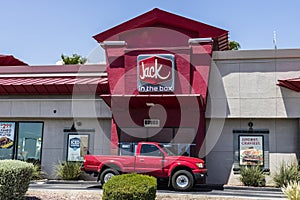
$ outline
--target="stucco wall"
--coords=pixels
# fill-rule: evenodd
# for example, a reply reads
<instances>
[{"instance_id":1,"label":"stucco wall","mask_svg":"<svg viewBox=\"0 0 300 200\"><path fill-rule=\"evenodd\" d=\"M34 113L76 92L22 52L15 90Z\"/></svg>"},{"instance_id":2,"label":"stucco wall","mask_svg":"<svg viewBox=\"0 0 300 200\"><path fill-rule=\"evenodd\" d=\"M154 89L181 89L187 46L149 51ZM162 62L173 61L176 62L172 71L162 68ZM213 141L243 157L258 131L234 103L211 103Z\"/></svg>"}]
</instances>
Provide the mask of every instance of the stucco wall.
<instances>
[{"instance_id":1,"label":"stucco wall","mask_svg":"<svg viewBox=\"0 0 300 200\"><path fill-rule=\"evenodd\" d=\"M81 98L73 99L70 97L43 96L35 97L31 96L31 98L18 96L16 97L8 97L2 96L0 100L1 113L0 114L0 121L40 121L44 122L42 153L42 168L47 174L49 178L54 178L53 173L54 165L62 161L66 160L67 150L67 138L64 129L70 129L74 121L77 129L93 129L96 131L90 135L90 152L96 154L110 154L110 148L111 118L111 112L108 106L100 99L87 99Z\"/></svg>"},{"instance_id":2,"label":"stucco wall","mask_svg":"<svg viewBox=\"0 0 300 200\"><path fill-rule=\"evenodd\" d=\"M282 118L291 117L300 118L300 93L295 92L288 89L283 88L276 85L279 79L295 78L300 77L300 50L267 50L256 50L254 51L236 51L214 52L209 82L209 95L206 116L209 118L214 117L241 118ZM224 106L227 110L219 109L211 110Z\"/></svg>"},{"instance_id":3,"label":"stucco wall","mask_svg":"<svg viewBox=\"0 0 300 200\"><path fill-rule=\"evenodd\" d=\"M249 120L245 119L225 119L222 131L217 138L217 131L212 128L207 133L207 138L215 138L213 139L208 139L209 143L206 144L208 150L210 145L212 148L205 153L207 153L206 160L207 167L209 170L209 175L207 179L208 183L221 184L240 184L238 180L238 176L234 175L232 170L233 164L233 153L234 155L233 146L233 129L243 129L248 128L248 124ZM288 162L297 161L300 150L299 141L300 143L299 130L299 119L261 119L253 119L252 121L256 129L267 128L270 130L269 136L270 146L270 154L269 152L270 159L269 166L270 164L271 177L275 173L282 162L284 161ZM213 127L216 122L212 122L212 120L207 120L207 127ZM223 119L217 119L218 123ZM269 184L271 184L269 179Z\"/></svg>"},{"instance_id":4,"label":"stucco wall","mask_svg":"<svg viewBox=\"0 0 300 200\"><path fill-rule=\"evenodd\" d=\"M111 113L109 108L102 99L94 99L90 97L74 98L70 96L63 97L63 96L58 97L54 96L49 97L45 96L29 96L24 97L22 96L18 96L14 98L13 96L8 97L2 96L0 99L0 104L1 110L0 117L11 118L22 117L31 118L57 118L84 117L107 118L111 118Z\"/></svg>"},{"instance_id":5,"label":"stucco wall","mask_svg":"<svg viewBox=\"0 0 300 200\"><path fill-rule=\"evenodd\" d=\"M42 167L48 174L48 178L53 178L53 166L58 163L66 160L67 152L67 135L63 132L64 128L69 129L73 122L73 119L44 119L44 130L42 156ZM90 132L90 148L89 150L91 154L109 155L110 151L110 143L111 119L101 119L85 118L77 119L77 122L81 122L81 126L77 126L77 129L95 129L95 132Z\"/></svg>"},{"instance_id":6,"label":"stucco wall","mask_svg":"<svg viewBox=\"0 0 300 200\"><path fill-rule=\"evenodd\" d=\"M214 52L209 82L209 92L207 109L206 114L207 122L206 155L207 166L210 172L207 180L208 183L239 184L238 176L233 174L232 168L233 166L233 129L247 129L249 120L253 122L253 128L262 128L270 130L269 138L270 140L270 165L271 175L267 178L270 185L272 177L282 161L297 161L300 150L299 139L300 97L300 93L276 86L278 79L287 79L300 77L300 50L296 49L294 50L266 50Z\"/></svg>"}]
</instances>

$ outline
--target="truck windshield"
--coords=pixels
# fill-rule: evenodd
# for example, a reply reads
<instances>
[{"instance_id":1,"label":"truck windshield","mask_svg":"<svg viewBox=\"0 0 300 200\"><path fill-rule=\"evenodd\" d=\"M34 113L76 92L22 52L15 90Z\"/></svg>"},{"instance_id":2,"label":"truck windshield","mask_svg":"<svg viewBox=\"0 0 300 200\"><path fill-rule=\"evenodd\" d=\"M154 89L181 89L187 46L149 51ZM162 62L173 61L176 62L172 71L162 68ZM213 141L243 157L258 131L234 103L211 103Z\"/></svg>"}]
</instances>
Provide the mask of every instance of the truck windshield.
<instances>
[{"instance_id":1,"label":"truck windshield","mask_svg":"<svg viewBox=\"0 0 300 200\"><path fill-rule=\"evenodd\" d=\"M167 156L176 156L176 154L174 153L169 149L163 145L161 144L158 145L169 155Z\"/></svg>"}]
</instances>

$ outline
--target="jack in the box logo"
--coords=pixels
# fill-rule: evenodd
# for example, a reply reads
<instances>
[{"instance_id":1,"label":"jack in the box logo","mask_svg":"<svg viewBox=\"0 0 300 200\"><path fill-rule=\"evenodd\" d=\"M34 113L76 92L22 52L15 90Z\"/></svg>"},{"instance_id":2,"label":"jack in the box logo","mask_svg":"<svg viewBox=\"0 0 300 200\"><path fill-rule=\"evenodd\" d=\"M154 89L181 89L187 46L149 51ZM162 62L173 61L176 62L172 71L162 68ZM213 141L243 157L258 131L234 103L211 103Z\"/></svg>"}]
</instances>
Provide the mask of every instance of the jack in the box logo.
<instances>
[{"instance_id":1,"label":"jack in the box logo","mask_svg":"<svg viewBox=\"0 0 300 200\"><path fill-rule=\"evenodd\" d=\"M139 55L137 59L137 66L138 92L174 92L174 55L170 54L146 54L144 55Z\"/></svg>"}]
</instances>

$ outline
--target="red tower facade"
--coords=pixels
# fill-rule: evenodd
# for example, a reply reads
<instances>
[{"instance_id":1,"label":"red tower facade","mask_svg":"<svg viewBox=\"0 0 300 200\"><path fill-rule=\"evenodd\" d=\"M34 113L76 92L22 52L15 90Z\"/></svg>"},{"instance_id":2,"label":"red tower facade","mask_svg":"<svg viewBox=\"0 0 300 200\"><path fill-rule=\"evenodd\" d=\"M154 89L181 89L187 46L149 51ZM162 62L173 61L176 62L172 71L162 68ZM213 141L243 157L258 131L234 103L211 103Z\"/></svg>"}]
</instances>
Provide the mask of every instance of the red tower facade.
<instances>
[{"instance_id":1,"label":"red tower facade","mask_svg":"<svg viewBox=\"0 0 300 200\"><path fill-rule=\"evenodd\" d=\"M113 117L111 135L111 152L115 155L118 151L119 143L133 143L141 141L154 141L171 145L174 151L179 152L182 147L189 150L190 156L197 156L205 137L205 113L208 83L212 50L228 50L228 31L217 28L189 19L157 9L155 9L99 34L93 37L105 48L106 53L108 78L110 93L101 96L111 108Z\"/></svg>"}]
</instances>

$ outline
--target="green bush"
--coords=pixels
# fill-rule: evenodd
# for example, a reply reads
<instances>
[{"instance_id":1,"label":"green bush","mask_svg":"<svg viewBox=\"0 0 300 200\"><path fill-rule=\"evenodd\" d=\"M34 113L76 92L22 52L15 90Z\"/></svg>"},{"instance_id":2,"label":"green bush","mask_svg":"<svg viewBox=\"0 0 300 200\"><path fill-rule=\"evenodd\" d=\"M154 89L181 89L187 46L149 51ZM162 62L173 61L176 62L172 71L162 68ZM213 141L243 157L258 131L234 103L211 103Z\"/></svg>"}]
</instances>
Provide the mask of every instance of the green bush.
<instances>
[{"instance_id":1,"label":"green bush","mask_svg":"<svg viewBox=\"0 0 300 200\"><path fill-rule=\"evenodd\" d=\"M156 196L157 183L156 178L150 176L138 174L125 174L123 175L115 176L113 177L107 182L103 185L103 195L102 199L105 200L146 200L144 199L150 200L154 200Z\"/></svg>"},{"instance_id":2,"label":"green bush","mask_svg":"<svg viewBox=\"0 0 300 200\"><path fill-rule=\"evenodd\" d=\"M290 182L292 183L288 183L287 186L283 186L281 189L283 193L287 196L289 200L299 200L300 198L300 183L298 182Z\"/></svg>"},{"instance_id":3,"label":"green bush","mask_svg":"<svg viewBox=\"0 0 300 200\"><path fill-rule=\"evenodd\" d=\"M15 160L1 160L0 163L0 199L3 200L9 200L13 199L16 200L25 199L24 195L27 191L29 186L30 180L33 170L33 166L32 164L21 161Z\"/></svg>"},{"instance_id":4,"label":"green bush","mask_svg":"<svg viewBox=\"0 0 300 200\"><path fill-rule=\"evenodd\" d=\"M273 179L277 187L281 187L286 186L291 182L299 182L300 180L300 173L298 168L298 164L297 163L293 163L289 165L283 162L280 167L279 172L278 172L275 174Z\"/></svg>"},{"instance_id":5,"label":"green bush","mask_svg":"<svg viewBox=\"0 0 300 200\"><path fill-rule=\"evenodd\" d=\"M79 162L63 162L57 165L56 166L56 170L55 168L56 174L60 179L65 180L78 180L81 174L82 174L81 167L81 163Z\"/></svg>"},{"instance_id":6,"label":"green bush","mask_svg":"<svg viewBox=\"0 0 300 200\"><path fill-rule=\"evenodd\" d=\"M253 187L265 186L265 177L263 173L263 169L262 171L259 166L252 166L248 167L242 167L240 173L240 179L242 183L246 186L255 186Z\"/></svg>"},{"instance_id":7,"label":"green bush","mask_svg":"<svg viewBox=\"0 0 300 200\"><path fill-rule=\"evenodd\" d=\"M34 164L33 172L31 178L31 180L38 180L43 179L43 178L45 174L46 173L42 171L41 168L40 164Z\"/></svg>"}]
</instances>

